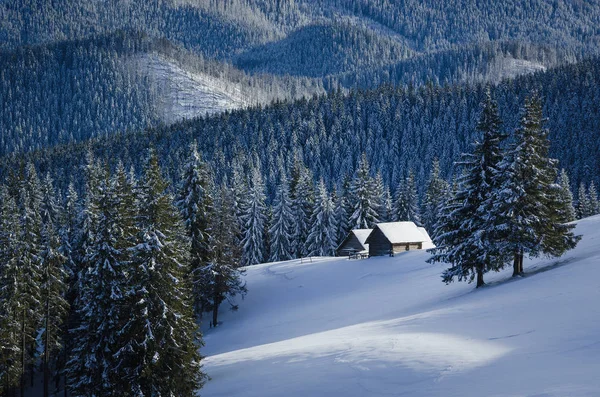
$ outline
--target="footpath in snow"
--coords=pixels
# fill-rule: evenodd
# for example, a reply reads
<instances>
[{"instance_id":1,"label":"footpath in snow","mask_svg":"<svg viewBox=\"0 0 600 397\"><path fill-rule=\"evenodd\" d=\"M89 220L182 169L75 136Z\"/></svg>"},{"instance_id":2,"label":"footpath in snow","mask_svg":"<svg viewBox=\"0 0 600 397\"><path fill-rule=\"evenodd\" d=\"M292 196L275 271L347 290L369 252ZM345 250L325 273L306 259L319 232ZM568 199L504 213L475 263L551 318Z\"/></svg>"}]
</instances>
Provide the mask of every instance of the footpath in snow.
<instances>
[{"instance_id":1,"label":"footpath in snow","mask_svg":"<svg viewBox=\"0 0 600 397\"><path fill-rule=\"evenodd\" d=\"M249 292L236 313L224 306L219 329L204 329L204 369L212 379L201 391L202 396L254 396L258 397L363 396L600 396L600 216L579 221L576 233L584 236L577 248L558 259L538 259L525 261L526 277L511 279L511 270L486 275L487 286L479 290L466 283L442 284L440 275L445 266L427 264L428 252L412 251L395 256L355 260L339 258L313 258L313 263L299 260L253 266L247 270L246 278Z\"/></svg>"}]
</instances>

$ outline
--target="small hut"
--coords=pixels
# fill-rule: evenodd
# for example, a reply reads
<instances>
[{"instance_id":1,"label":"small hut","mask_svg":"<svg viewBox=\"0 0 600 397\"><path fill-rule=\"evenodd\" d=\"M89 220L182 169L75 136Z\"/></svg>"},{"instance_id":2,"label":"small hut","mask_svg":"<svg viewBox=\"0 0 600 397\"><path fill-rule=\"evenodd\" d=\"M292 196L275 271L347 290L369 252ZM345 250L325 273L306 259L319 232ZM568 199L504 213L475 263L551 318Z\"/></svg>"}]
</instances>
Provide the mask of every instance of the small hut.
<instances>
[{"instance_id":1,"label":"small hut","mask_svg":"<svg viewBox=\"0 0 600 397\"><path fill-rule=\"evenodd\" d=\"M356 229L351 231L350 231L348 235L344 240L338 247L336 251L336 256L347 256L358 253L363 253L368 254L369 250L369 245L365 243L366 240L371 233L373 229Z\"/></svg>"},{"instance_id":2,"label":"small hut","mask_svg":"<svg viewBox=\"0 0 600 397\"><path fill-rule=\"evenodd\" d=\"M428 248L432 248L431 240L425 230L421 231L413 222L391 222L389 223L381 223L377 224L365 242L369 247L369 256L393 255L393 254L407 251Z\"/></svg>"}]
</instances>

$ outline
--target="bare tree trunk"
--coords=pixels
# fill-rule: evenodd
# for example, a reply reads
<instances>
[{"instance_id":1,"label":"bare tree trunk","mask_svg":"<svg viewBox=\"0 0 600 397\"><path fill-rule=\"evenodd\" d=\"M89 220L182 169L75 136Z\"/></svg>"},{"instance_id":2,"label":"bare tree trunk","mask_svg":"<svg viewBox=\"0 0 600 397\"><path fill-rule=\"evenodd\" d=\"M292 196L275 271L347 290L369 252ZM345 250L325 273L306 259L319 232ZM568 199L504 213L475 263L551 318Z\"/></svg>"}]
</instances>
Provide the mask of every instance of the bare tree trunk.
<instances>
[{"instance_id":1,"label":"bare tree trunk","mask_svg":"<svg viewBox=\"0 0 600 397\"><path fill-rule=\"evenodd\" d=\"M515 277L519 275L521 273L519 272L520 266L519 267L520 259L520 255L518 249L516 252L515 250L513 261L513 273L512 277Z\"/></svg>"},{"instance_id":2,"label":"bare tree trunk","mask_svg":"<svg viewBox=\"0 0 600 397\"><path fill-rule=\"evenodd\" d=\"M477 281L476 288L478 288L484 286L485 284L483 277L483 271L482 269L478 267L477 270Z\"/></svg>"},{"instance_id":3,"label":"bare tree trunk","mask_svg":"<svg viewBox=\"0 0 600 397\"><path fill-rule=\"evenodd\" d=\"M524 272L523 268L523 264L524 254L522 248L520 252L519 269L519 274L523 274Z\"/></svg>"}]
</instances>

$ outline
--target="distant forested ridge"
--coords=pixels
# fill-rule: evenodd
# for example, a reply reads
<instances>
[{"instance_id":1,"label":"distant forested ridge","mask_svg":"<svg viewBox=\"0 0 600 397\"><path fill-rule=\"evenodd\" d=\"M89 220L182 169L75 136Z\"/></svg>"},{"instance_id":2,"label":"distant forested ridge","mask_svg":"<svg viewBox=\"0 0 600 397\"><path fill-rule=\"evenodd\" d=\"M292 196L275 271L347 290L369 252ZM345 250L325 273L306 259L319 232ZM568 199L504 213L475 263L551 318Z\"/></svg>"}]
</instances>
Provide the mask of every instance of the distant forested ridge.
<instances>
[{"instance_id":1,"label":"distant forested ridge","mask_svg":"<svg viewBox=\"0 0 600 397\"><path fill-rule=\"evenodd\" d=\"M561 1L501 2L444 2L333 0L283 2L276 0L178 0L137 2L117 0L103 2L10 0L0 3L0 128L1 132L0 153L23 152L127 130L136 130L206 114L202 101L212 101L208 107L211 113L279 99L298 98L331 90L373 89L385 83L394 86L491 82L575 62L599 54L600 4ZM157 55L159 65L148 66L148 57Z\"/></svg>"},{"instance_id":2,"label":"distant forested ridge","mask_svg":"<svg viewBox=\"0 0 600 397\"><path fill-rule=\"evenodd\" d=\"M61 144L80 141L114 132L140 130L178 118L176 114L164 114L170 110L170 102L182 102L181 94L164 87L173 77L174 72L168 68L180 68L185 79L183 84L190 85L194 81L188 75L199 74L214 82L214 89L236 91L242 103L253 104L268 102L276 98L296 97L323 91L319 84L308 79L264 76L249 76L229 65L205 59L164 40L153 38L139 32L121 31L106 36L0 51L0 155L15 152L25 152ZM148 57L153 57L165 66L164 76L148 69Z\"/></svg>"},{"instance_id":3,"label":"distant forested ridge","mask_svg":"<svg viewBox=\"0 0 600 397\"><path fill-rule=\"evenodd\" d=\"M347 95L337 92L296 101L281 101L269 106L235 111L135 133L120 133L76 145L66 145L33 153L30 157L42 172L50 171L59 186L65 186L71 180L78 181L85 151L90 148L99 159L121 159L127 167L140 168L138 153L151 146L156 148L161 163L172 180L176 180L185 157L186 149L195 138L203 158L210 163L218 180L232 176L233 169L248 173L253 166L259 167L266 186L268 200L274 197L277 178L282 167L288 173L295 159L300 159L312 171L315 182L322 178L328 188L341 186L345 176L351 176L357 167L361 154L365 153L372 170L381 172L382 181L388 186L394 186L413 170L419 191L423 187L433 160L438 158L443 176L448 180L454 173L454 163L476 138L474 127L487 85L473 85L438 87L432 85L416 89L384 86L375 90L355 90ZM550 154L569 173L573 188L581 182L600 181L600 100L600 60L595 59L505 81L491 88L492 95L497 99L505 130L510 131L517 125L519 110L525 97L537 90L543 99L550 142ZM2 160L4 176L17 165L22 156L7 156Z\"/></svg>"}]
</instances>

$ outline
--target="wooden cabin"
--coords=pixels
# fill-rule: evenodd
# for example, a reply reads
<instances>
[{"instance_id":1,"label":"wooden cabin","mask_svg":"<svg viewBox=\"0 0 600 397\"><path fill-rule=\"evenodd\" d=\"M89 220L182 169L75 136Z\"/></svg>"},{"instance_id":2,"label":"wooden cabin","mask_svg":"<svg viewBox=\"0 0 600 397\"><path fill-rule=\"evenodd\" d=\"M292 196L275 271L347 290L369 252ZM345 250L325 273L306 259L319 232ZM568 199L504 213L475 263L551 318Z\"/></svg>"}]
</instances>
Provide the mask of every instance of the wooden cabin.
<instances>
[{"instance_id":1,"label":"wooden cabin","mask_svg":"<svg viewBox=\"0 0 600 397\"><path fill-rule=\"evenodd\" d=\"M344 240L338 247L336 251L336 256L349 256L353 254L359 253L363 253L368 254L369 250L369 246L365 242L368 237L371 233L373 229L357 229L350 231L348 235Z\"/></svg>"},{"instance_id":2,"label":"wooden cabin","mask_svg":"<svg viewBox=\"0 0 600 397\"><path fill-rule=\"evenodd\" d=\"M381 223L376 225L368 237L365 242L369 248L369 256L393 255L397 253L413 250L428 248L432 248L433 245L426 231L422 232L413 222L392 222L388 223Z\"/></svg>"}]
</instances>

